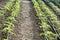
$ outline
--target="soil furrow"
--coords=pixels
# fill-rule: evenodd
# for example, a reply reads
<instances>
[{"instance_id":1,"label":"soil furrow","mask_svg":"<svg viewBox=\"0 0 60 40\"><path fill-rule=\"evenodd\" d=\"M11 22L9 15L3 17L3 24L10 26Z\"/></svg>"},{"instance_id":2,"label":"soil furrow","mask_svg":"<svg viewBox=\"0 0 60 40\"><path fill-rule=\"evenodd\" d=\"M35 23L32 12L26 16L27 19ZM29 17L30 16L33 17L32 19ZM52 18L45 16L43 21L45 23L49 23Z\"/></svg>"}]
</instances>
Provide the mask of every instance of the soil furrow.
<instances>
[{"instance_id":1,"label":"soil furrow","mask_svg":"<svg viewBox=\"0 0 60 40\"><path fill-rule=\"evenodd\" d=\"M42 40L39 36L39 31L38 30L39 26L38 28L37 23L38 19L37 21L36 18L35 14L36 14L33 9L33 5L32 5L31 1L27 0L22 0L21 5L21 11L19 15L18 15L16 19L18 20L15 22L15 26L14 31L15 29L14 33L17 35L11 38L13 39L10 40Z\"/></svg>"}]
</instances>

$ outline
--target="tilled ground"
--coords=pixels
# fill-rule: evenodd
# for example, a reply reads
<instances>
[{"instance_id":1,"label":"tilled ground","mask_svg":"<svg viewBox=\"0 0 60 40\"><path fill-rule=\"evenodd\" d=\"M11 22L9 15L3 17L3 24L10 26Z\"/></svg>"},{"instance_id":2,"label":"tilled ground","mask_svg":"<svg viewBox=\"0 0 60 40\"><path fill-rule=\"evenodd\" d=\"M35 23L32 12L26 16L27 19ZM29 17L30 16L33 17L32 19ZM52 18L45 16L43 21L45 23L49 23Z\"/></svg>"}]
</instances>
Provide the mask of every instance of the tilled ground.
<instances>
[{"instance_id":1,"label":"tilled ground","mask_svg":"<svg viewBox=\"0 0 60 40\"><path fill-rule=\"evenodd\" d=\"M22 0L21 5L21 11L19 15L18 15L16 19L18 20L15 22L15 29L14 30L16 31L14 31L16 34L16 36L10 40L41 40L39 36L39 33L37 23L36 17L34 12L33 7L31 3L31 1L26 0Z\"/></svg>"},{"instance_id":2,"label":"tilled ground","mask_svg":"<svg viewBox=\"0 0 60 40\"><path fill-rule=\"evenodd\" d=\"M43 40L41 39L40 39L39 34L38 28L39 28L37 25L38 20L36 18L35 14L36 14L33 9L33 4L32 6L31 0L22 0L21 5L21 10L19 14L18 16L17 14L16 20L17 21L13 23L15 24L14 33L17 35L15 35L10 39L12 40ZM0 19L0 23L1 25L0 26L2 27L5 21L6 14L4 17ZM7 2L6 1L8 0L3 0L5 1L1 1L0 4L0 8L4 6Z\"/></svg>"}]
</instances>

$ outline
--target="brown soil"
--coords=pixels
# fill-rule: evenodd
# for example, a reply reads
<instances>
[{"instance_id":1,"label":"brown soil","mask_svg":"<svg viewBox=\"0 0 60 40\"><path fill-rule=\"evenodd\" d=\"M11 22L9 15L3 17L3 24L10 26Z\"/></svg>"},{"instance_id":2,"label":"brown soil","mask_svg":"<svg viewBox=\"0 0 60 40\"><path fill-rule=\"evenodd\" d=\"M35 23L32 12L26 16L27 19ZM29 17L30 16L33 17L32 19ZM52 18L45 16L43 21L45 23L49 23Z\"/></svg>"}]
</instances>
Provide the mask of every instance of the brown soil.
<instances>
[{"instance_id":1,"label":"brown soil","mask_svg":"<svg viewBox=\"0 0 60 40\"><path fill-rule=\"evenodd\" d=\"M38 28L40 27L37 26L37 22L35 14L37 13L34 13L33 7L31 3L31 1L29 1L23 0L21 3L21 11L19 15L17 17L17 21L15 23L15 27L14 31L15 29L14 33L17 35L15 36L10 40L41 40L39 36L39 33Z\"/></svg>"},{"instance_id":2,"label":"brown soil","mask_svg":"<svg viewBox=\"0 0 60 40\"><path fill-rule=\"evenodd\" d=\"M31 1L28 0L22 0L22 2L21 2L21 10L20 12L19 15L17 15L17 17L16 17L16 22L13 23L15 24L14 32L16 35L12 36L12 38L10 40L43 40L39 37L39 30L38 30L39 27L37 25L39 24L37 24L38 20L36 18L37 18L35 15L36 13L34 12L34 10L33 10L33 5L32 4ZM2 27L5 22L5 18L6 16L4 16L3 18L0 19L0 25ZM0 7L3 7L6 4L7 1L5 0L0 2ZM7 14L8 15L8 14ZM2 26L1 25L2 25Z\"/></svg>"},{"instance_id":3,"label":"brown soil","mask_svg":"<svg viewBox=\"0 0 60 40\"><path fill-rule=\"evenodd\" d=\"M6 21L5 22L5 17L3 16L1 17L0 18L0 30L3 29L3 26ZM2 1L2 0L0 2L0 8L3 8L6 3L7 3L7 0ZM2 36L3 37L1 33L0 34L0 40L1 40ZM1 14L1 9L0 12Z\"/></svg>"}]
</instances>

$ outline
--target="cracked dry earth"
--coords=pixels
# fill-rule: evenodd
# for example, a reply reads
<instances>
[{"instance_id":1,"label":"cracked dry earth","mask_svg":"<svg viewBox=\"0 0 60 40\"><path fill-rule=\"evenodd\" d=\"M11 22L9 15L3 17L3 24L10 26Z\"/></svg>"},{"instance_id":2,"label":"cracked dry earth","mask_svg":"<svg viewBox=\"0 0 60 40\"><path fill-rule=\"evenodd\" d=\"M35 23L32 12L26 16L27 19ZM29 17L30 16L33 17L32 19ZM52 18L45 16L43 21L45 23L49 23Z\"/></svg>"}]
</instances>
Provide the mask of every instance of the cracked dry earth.
<instances>
[{"instance_id":1,"label":"cracked dry earth","mask_svg":"<svg viewBox=\"0 0 60 40\"><path fill-rule=\"evenodd\" d=\"M30 1L28 0L21 0L21 10L19 14L18 16L17 14L16 20L17 21L13 23L15 24L14 33L17 35L11 36L13 37L9 40L42 40L39 36L39 32L38 28L40 27L37 26L37 22L38 20L36 18L35 14L36 14L33 9L33 4L32 6L31 0Z\"/></svg>"}]
</instances>

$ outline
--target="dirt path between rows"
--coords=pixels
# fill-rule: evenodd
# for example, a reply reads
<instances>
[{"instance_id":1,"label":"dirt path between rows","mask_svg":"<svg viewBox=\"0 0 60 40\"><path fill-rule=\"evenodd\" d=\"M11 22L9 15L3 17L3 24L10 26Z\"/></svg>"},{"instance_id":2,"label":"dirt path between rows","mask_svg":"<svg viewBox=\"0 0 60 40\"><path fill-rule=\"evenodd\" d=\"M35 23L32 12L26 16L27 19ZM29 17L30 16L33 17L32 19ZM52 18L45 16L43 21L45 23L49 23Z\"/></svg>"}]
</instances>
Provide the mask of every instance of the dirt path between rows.
<instances>
[{"instance_id":1,"label":"dirt path between rows","mask_svg":"<svg viewBox=\"0 0 60 40\"><path fill-rule=\"evenodd\" d=\"M14 33L17 35L15 36L10 40L41 40L39 36L39 33L37 23L36 17L34 12L33 7L31 3L31 1L26 0L22 0L21 5L21 11L19 15L18 15L16 19L18 20L15 22L15 26Z\"/></svg>"}]
</instances>

